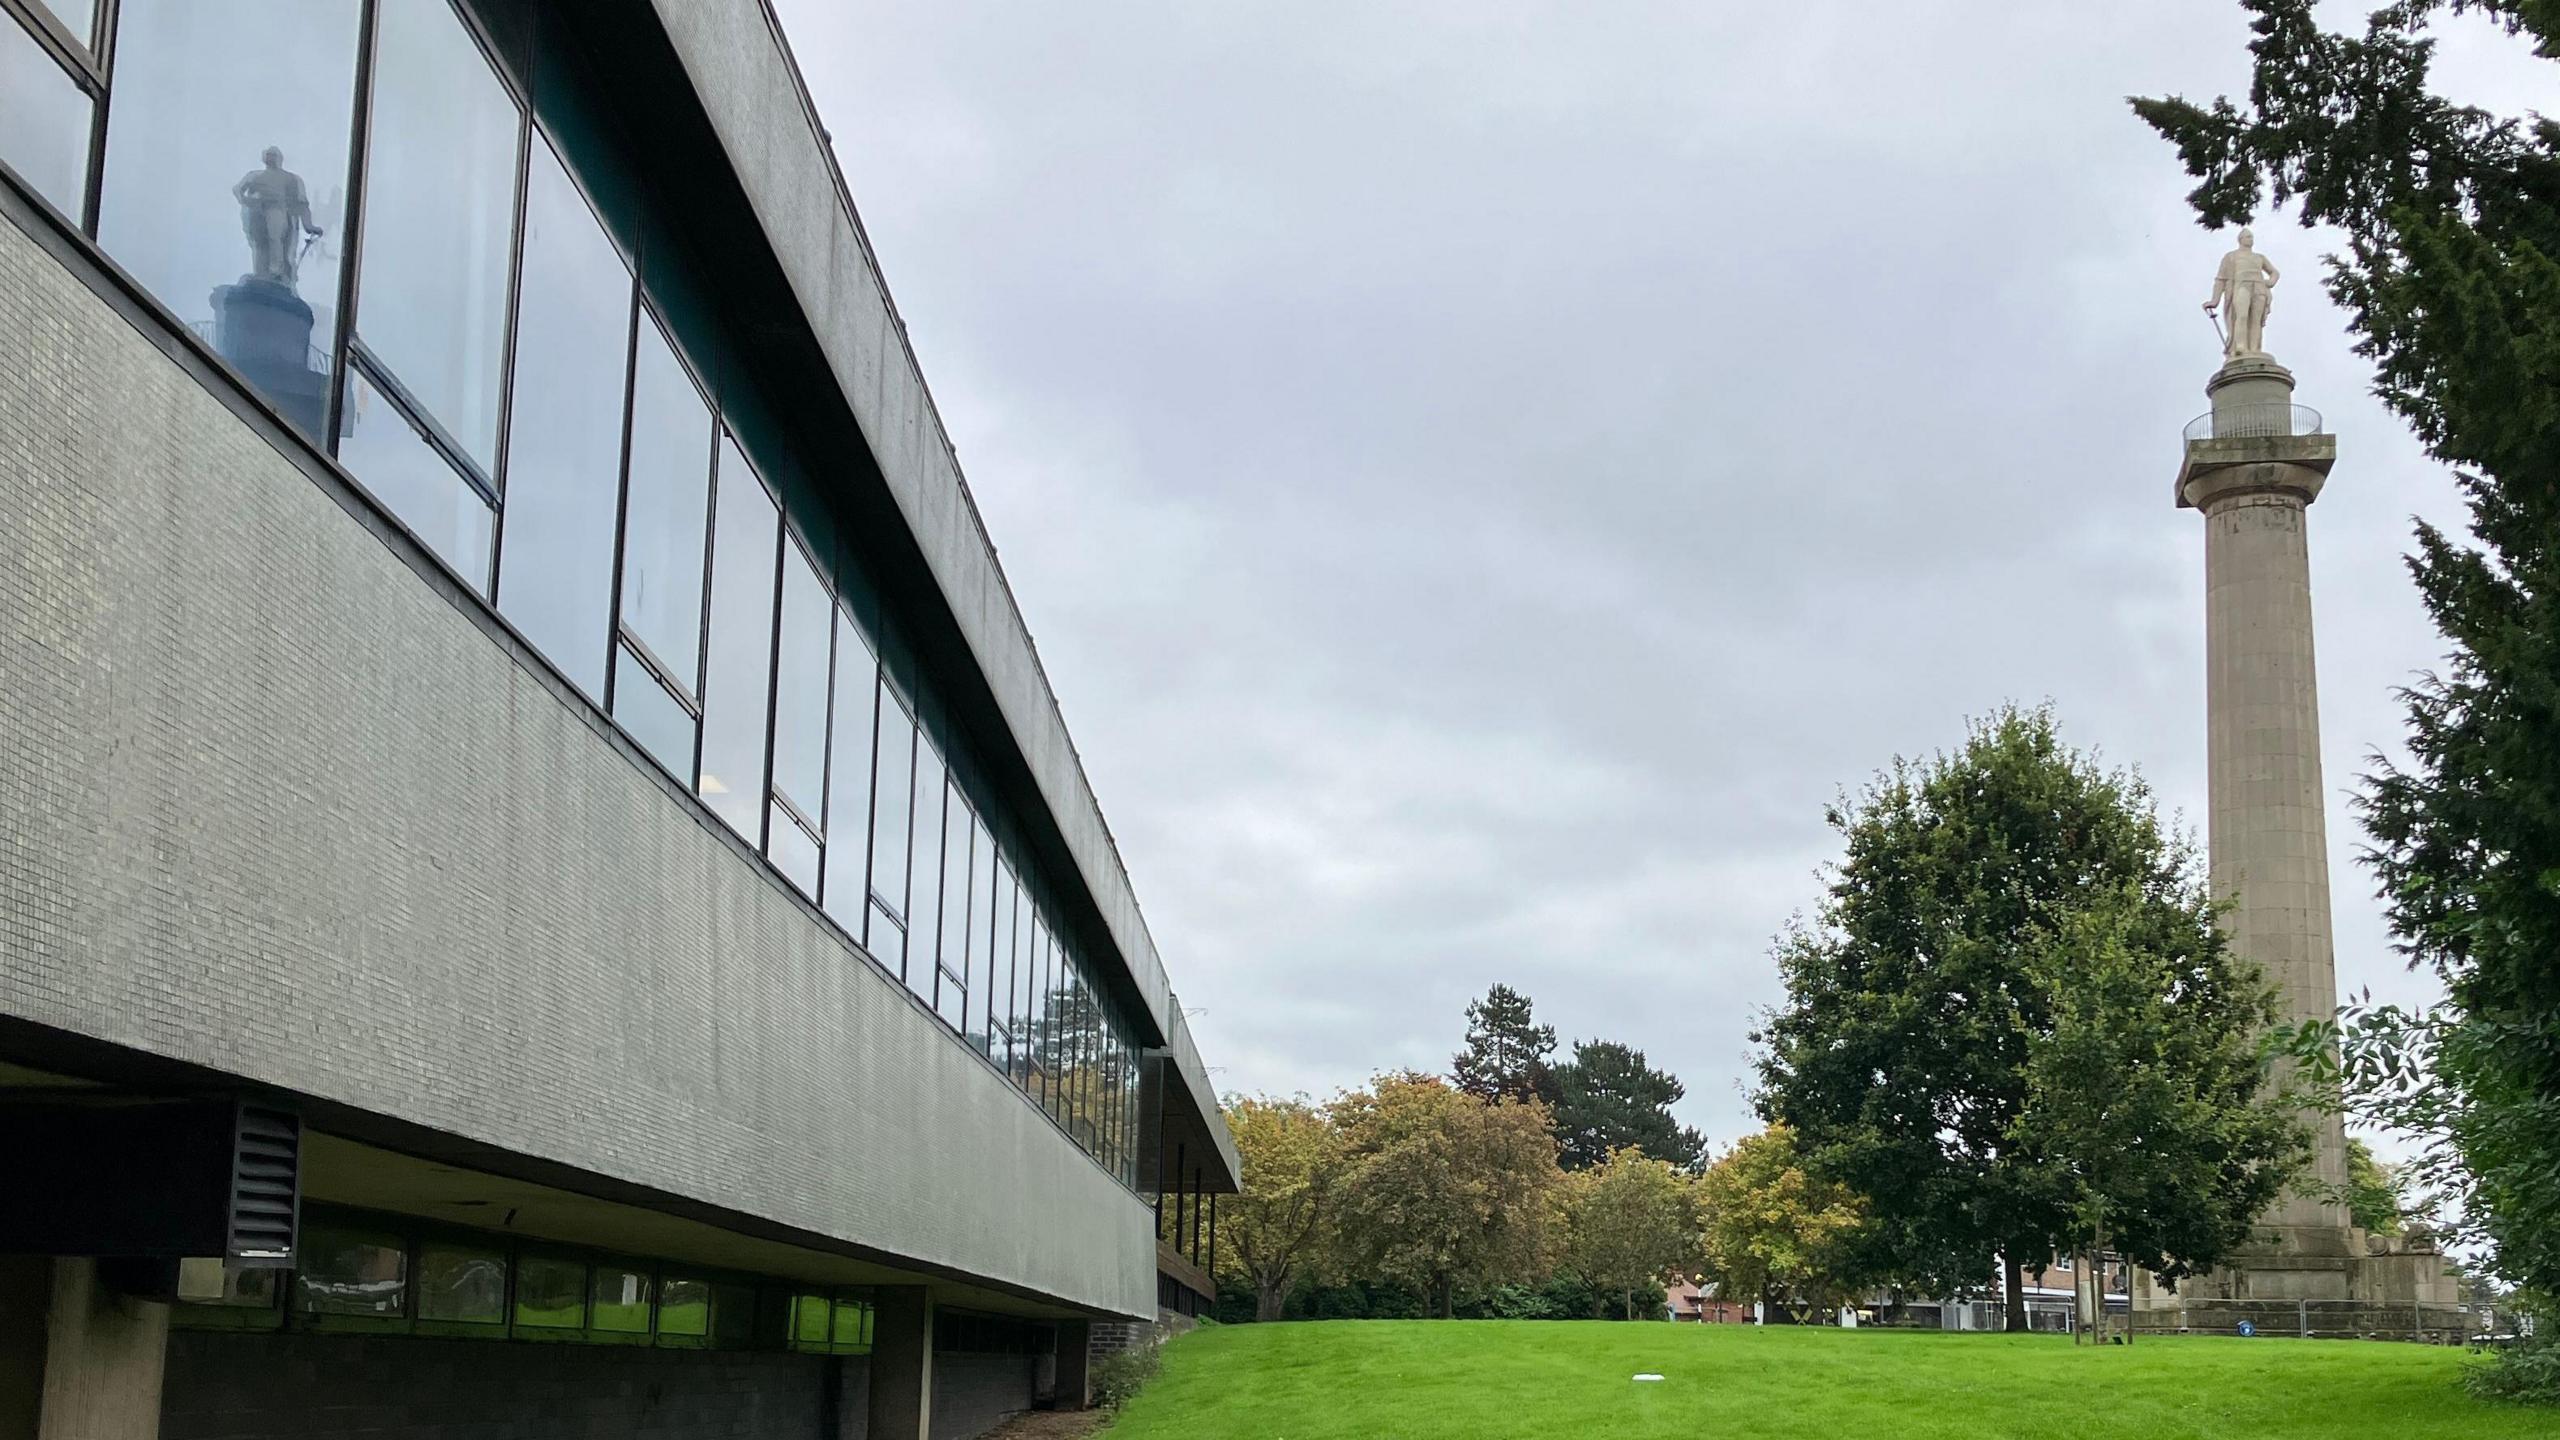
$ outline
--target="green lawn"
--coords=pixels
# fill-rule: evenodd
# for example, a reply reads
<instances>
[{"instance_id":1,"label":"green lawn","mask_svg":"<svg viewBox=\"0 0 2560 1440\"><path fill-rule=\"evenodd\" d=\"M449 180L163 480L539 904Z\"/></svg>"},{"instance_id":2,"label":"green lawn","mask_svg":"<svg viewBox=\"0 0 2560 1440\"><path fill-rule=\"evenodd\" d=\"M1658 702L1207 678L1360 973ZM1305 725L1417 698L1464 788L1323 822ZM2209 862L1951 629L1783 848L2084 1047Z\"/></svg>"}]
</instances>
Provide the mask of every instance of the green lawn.
<instances>
[{"instance_id":1,"label":"green lawn","mask_svg":"<svg viewBox=\"0 0 2560 1440\"><path fill-rule=\"evenodd\" d=\"M2459 1388L2462 1352L2394 1343L2221 1338L2146 1339L2128 1348L2076 1348L2065 1337L1654 1324L1346 1321L1212 1327L1171 1342L1162 1372L1105 1432L1105 1440L1248 1437L1252 1440L1582 1440L1745 1440L1749 1437L1838 1437L2186 1440L2190 1437L2496 1440L2560 1436L2560 1414L2472 1402ZM1660 1372L1661 1383L1632 1382L1636 1372Z\"/></svg>"}]
</instances>

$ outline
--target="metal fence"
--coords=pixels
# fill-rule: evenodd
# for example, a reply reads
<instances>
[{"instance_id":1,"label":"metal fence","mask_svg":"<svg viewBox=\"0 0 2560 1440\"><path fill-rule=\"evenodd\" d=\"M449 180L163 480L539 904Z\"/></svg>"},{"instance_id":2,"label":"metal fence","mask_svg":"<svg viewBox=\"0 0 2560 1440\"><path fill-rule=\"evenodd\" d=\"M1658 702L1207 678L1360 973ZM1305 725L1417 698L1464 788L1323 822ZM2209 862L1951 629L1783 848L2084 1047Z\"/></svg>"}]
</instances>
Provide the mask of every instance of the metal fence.
<instances>
[{"instance_id":1,"label":"metal fence","mask_svg":"<svg viewBox=\"0 0 2560 1440\"><path fill-rule=\"evenodd\" d=\"M2136 1311L2132 1317L2133 1332L2138 1335L2213 1334L2306 1339L2377 1339L2442 1344L2468 1344L2497 1333L2497 1314L2472 1308L2437 1305L2336 1300L2296 1299L2292 1300L2191 1300L2181 1309Z\"/></svg>"}]
</instances>

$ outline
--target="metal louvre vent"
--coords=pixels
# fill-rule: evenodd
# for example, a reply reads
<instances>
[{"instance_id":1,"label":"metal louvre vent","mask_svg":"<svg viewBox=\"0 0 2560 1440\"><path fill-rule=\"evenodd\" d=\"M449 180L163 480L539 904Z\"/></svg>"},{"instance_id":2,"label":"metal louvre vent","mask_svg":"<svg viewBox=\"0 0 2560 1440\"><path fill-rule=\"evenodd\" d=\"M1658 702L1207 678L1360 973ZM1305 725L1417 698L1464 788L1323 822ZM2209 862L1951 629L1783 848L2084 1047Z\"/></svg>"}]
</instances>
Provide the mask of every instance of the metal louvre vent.
<instances>
[{"instance_id":1,"label":"metal louvre vent","mask_svg":"<svg viewBox=\"0 0 2560 1440\"><path fill-rule=\"evenodd\" d=\"M252 1268L281 1268L293 1265L298 1213L298 1168L301 1134L299 1117L287 1111L245 1103L238 1108L233 1153L228 1255L235 1263Z\"/></svg>"}]
</instances>

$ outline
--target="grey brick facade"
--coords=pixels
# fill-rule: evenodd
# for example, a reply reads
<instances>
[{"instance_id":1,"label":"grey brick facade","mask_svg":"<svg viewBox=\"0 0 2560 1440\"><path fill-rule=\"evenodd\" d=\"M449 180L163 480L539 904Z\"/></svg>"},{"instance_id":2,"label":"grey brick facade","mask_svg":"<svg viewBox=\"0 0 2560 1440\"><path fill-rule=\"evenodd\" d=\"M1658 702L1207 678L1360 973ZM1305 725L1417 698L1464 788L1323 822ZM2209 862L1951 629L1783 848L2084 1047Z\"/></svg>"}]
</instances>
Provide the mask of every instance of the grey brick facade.
<instances>
[{"instance_id":1,"label":"grey brick facade","mask_svg":"<svg viewBox=\"0 0 2560 1440\"><path fill-rule=\"evenodd\" d=\"M733 1213L1096 1311L1151 1316L1154 1261L1149 1211L588 714L470 604L423 580L405 540L384 537L253 430L17 227L0 226L0 587L0 1014L319 1098Z\"/></svg>"}]
</instances>

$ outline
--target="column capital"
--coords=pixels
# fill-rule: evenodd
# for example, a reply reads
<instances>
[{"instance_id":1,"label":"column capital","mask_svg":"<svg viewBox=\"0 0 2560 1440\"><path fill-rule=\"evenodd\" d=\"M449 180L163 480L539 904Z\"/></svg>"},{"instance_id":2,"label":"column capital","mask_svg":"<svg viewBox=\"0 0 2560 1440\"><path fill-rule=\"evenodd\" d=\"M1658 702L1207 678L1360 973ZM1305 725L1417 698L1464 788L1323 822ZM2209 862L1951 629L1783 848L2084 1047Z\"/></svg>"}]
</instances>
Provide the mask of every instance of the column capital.
<instances>
[{"instance_id":1,"label":"column capital","mask_svg":"<svg viewBox=\"0 0 2560 1440\"><path fill-rule=\"evenodd\" d=\"M2326 434L2302 435L2248 435L2189 439L2175 482L2176 505L2210 513L2241 497L2266 496L2306 506L2317 499L2336 460L2336 437Z\"/></svg>"}]
</instances>

